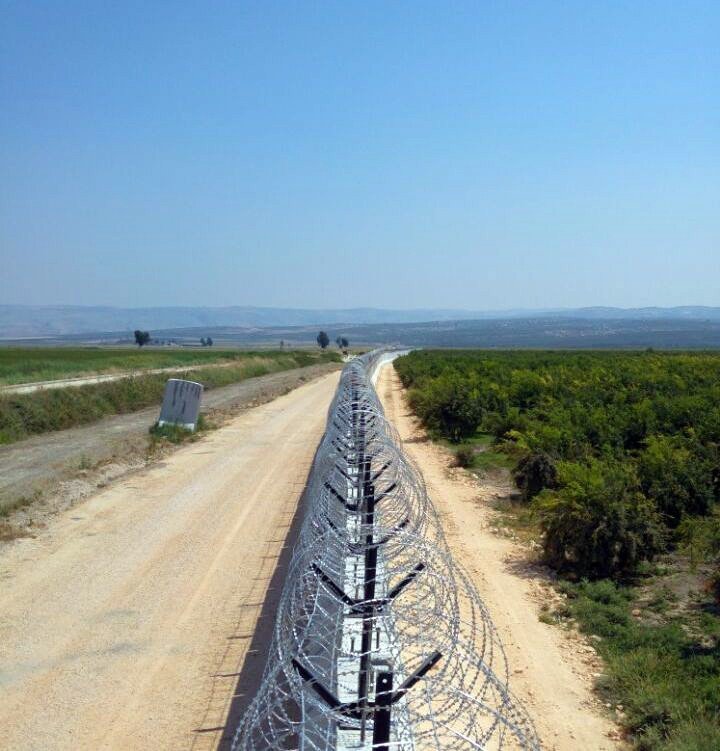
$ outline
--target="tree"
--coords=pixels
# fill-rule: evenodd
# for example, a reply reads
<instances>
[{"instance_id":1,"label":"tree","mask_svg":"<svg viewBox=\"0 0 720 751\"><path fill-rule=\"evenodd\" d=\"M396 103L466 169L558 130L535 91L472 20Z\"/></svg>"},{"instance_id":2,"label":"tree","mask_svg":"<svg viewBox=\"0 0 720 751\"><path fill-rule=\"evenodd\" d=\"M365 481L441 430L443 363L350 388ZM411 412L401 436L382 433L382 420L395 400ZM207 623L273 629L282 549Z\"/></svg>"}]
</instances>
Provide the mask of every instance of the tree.
<instances>
[{"instance_id":1,"label":"tree","mask_svg":"<svg viewBox=\"0 0 720 751\"><path fill-rule=\"evenodd\" d=\"M207 346L212 347L213 345L213 341L212 337L208 336L206 339L206 342Z\"/></svg>"},{"instance_id":2,"label":"tree","mask_svg":"<svg viewBox=\"0 0 720 751\"><path fill-rule=\"evenodd\" d=\"M317 336L317 342L320 347L324 350L328 345L330 341L328 334L324 331L320 331Z\"/></svg>"},{"instance_id":3,"label":"tree","mask_svg":"<svg viewBox=\"0 0 720 751\"><path fill-rule=\"evenodd\" d=\"M205 347L206 345L206 339L203 337L201 337L200 342L201 342L201 346Z\"/></svg>"},{"instance_id":4,"label":"tree","mask_svg":"<svg viewBox=\"0 0 720 751\"><path fill-rule=\"evenodd\" d=\"M150 342L150 335L148 331L134 330L134 336L136 344L140 347L144 346Z\"/></svg>"},{"instance_id":5,"label":"tree","mask_svg":"<svg viewBox=\"0 0 720 751\"><path fill-rule=\"evenodd\" d=\"M694 516L708 514L714 502L714 489L713 467L689 441L677 436L652 436L647 440L645 449L640 455L638 465L641 489L645 495L653 501L669 526L675 528L685 515Z\"/></svg>"},{"instance_id":6,"label":"tree","mask_svg":"<svg viewBox=\"0 0 720 751\"><path fill-rule=\"evenodd\" d=\"M345 337L341 337L341 345L343 349L347 349L349 346L349 340Z\"/></svg>"},{"instance_id":7,"label":"tree","mask_svg":"<svg viewBox=\"0 0 720 751\"><path fill-rule=\"evenodd\" d=\"M474 434L481 420L482 412L480 393L472 380L463 378L456 374L447 374L430 382L425 389L413 389L410 393L410 404L430 430L443 436L456 443Z\"/></svg>"}]
</instances>

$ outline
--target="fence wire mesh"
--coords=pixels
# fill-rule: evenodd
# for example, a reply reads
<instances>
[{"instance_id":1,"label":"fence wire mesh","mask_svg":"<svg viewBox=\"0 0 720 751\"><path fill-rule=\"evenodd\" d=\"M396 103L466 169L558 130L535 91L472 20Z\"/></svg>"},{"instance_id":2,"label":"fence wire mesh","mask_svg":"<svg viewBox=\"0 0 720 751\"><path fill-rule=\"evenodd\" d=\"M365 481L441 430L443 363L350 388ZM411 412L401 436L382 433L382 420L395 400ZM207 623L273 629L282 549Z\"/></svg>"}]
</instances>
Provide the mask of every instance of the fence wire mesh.
<instances>
[{"instance_id":1,"label":"fence wire mesh","mask_svg":"<svg viewBox=\"0 0 720 751\"><path fill-rule=\"evenodd\" d=\"M467 574L454 562L419 471L405 455L398 434L387 421L370 376L381 355L377 351L346 364L328 414L326 431L316 455L305 492L305 517L291 561L278 610L271 651L260 688L239 724L233 743L233 751L328 751L332 750L423 751L427 749L541 749L529 715L509 690L507 660L493 623Z\"/></svg>"}]
</instances>

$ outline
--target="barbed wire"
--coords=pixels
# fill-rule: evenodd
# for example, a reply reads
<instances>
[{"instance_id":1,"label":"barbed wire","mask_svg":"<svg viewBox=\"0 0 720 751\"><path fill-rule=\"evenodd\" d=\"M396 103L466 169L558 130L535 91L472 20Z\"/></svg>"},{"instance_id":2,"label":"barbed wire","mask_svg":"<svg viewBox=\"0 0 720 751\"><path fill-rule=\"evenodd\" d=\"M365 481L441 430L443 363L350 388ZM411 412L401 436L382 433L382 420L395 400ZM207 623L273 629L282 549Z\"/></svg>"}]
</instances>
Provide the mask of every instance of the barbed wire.
<instances>
[{"instance_id":1,"label":"barbed wire","mask_svg":"<svg viewBox=\"0 0 720 751\"><path fill-rule=\"evenodd\" d=\"M328 413L326 432L315 456L304 497L305 515L279 604L271 650L260 688L238 726L232 746L234 751L328 751L332 750L423 751L427 749L541 749L531 718L509 690L507 659L493 623L471 580L451 557L437 513L429 499L421 474L405 454L396 431L386 418L370 377L381 353L374 352L347 363Z\"/></svg>"}]
</instances>

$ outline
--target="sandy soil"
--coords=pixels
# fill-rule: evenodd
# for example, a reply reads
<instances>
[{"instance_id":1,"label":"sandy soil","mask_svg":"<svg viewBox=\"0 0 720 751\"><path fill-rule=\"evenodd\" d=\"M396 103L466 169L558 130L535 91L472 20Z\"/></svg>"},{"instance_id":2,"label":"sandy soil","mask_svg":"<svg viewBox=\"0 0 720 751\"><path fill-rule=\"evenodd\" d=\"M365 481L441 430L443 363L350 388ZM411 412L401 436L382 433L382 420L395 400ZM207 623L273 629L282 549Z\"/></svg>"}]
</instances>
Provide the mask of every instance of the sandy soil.
<instances>
[{"instance_id":1,"label":"sandy soil","mask_svg":"<svg viewBox=\"0 0 720 751\"><path fill-rule=\"evenodd\" d=\"M19 498L29 498L42 493L45 507L56 505L49 495L57 490L58 482L68 486L60 489L59 507L70 505L77 494L85 495L96 487L91 480L105 483L126 471L144 465L149 441L148 429L158 418L159 404L136 412L108 417L88 425L36 436L0 448L0 508L10 505ZM211 414L213 420L271 400L311 379L338 369L338 364L320 364L261 376L204 392L202 402L202 413ZM77 472L80 467L94 467L100 463L109 463L97 473ZM23 527L28 520L17 519L18 524Z\"/></svg>"},{"instance_id":2,"label":"sandy soil","mask_svg":"<svg viewBox=\"0 0 720 751\"><path fill-rule=\"evenodd\" d=\"M593 673L602 672L602 666L592 647L575 632L567 632L539 621L540 605L555 596L544 573L528 562L526 552L510 539L495 533L493 522L497 514L491 503L511 490L507 483L476 480L463 470L450 470L448 452L429 442L405 403L401 384L393 368L385 365L379 376L378 390L388 417L395 425L405 443L405 450L420 466L430 495L441 517L453 555L472 576L504 643L509 663L511 688L532 714L545 749L559 751L605 751L621 748L618 731L613 722L605 716L592 690Z\"/></svg>"},{"instance_id":3,"label":"sandy soil","mask_svg":"<svg viewBox=\"0 0 720 751\"><path fill-rule=\"evenodd\" d=\"M0 549L0 748L17 750L176 749L226 748L237 718L254 691L264 662L291 540L297 525L298 502L337 381L337 374L329 374L269 403L245 412L199 442L182 447L165 461L119 481L83 503L57 516L37 538L18 540Z\"/></svg>"}]
</instances>

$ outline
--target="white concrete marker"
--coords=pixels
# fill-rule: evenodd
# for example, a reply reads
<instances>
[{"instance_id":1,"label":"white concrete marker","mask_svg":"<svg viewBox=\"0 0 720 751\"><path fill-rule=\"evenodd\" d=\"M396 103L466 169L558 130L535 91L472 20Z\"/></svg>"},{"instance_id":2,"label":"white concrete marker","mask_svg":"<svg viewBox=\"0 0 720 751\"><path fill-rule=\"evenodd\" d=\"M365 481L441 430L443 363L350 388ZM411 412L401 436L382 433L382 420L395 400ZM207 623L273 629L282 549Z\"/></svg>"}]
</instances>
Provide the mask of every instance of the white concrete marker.
<instances>
[{"instance_id":1,"label":"white concrete marker","mask_svg":"<svg viewBox=\"0 0 720 751\"><path fill-rule=\"evenodd\" d=\"M158 425L173 424L194 431L197 423L203 387L200 383L178 379L169 379L166 385Z\"/></svg>"}]
</instances>

